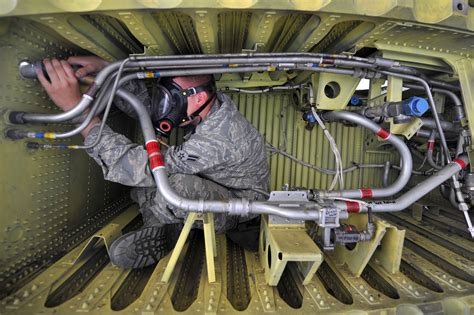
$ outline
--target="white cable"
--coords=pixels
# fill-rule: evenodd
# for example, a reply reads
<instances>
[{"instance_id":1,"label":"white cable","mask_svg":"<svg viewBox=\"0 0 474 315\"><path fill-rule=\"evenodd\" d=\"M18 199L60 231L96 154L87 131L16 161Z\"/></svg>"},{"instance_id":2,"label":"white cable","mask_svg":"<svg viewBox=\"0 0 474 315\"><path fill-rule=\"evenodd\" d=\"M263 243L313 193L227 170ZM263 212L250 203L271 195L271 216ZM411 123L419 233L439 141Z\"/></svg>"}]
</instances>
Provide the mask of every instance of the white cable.
<instances>
[{"instance_id":1,"label":"white cable","mask_svg":"<svg viewBox=\"0 0 474 315\"><path fill-rule=\"evenodd\" d=\"M368 205L368 203L364 201L355 199L340 197L330 197L327 199L338 200L351 202L355 202L363 205Z\"/></svg>"},{"instance_id":2,"label":"white cable","mask_svg":"<svg viewBox=\"0 0 474 315\"><path fill-rule=\"evenodd\" d=\"M336 167L336 174L329 188L329 192L334 189L338 181L339 181L340 190L344 189L343 167L342 163L342 159L336 143L334 139L317 113L314 107L311 108L312 113L319 125L322 129L324 133L330 144L332 150L335 157Z\"/></svg>"}]
</instances>

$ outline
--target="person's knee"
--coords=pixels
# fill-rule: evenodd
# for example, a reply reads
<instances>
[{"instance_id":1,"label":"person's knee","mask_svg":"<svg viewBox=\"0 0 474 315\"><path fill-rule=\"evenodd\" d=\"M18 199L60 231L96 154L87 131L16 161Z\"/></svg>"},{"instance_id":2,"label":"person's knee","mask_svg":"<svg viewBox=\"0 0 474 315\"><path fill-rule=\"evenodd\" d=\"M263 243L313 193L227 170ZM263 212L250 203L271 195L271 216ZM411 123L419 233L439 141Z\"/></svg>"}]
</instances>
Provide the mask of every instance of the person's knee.
<instances>
[{"instance_id":1,"label":"person's knee","mask_svg":"<svg viewBox=\"0 0 474 315\"><path fill-rule=\"evenodd\" d=\"M183 174L173 174L169 176L169 181L170 185L177 193L183 197L188 198L195 198L200 197L200 194L203 188L203 179L195 175Z\"/></svg>"}]
</instances>

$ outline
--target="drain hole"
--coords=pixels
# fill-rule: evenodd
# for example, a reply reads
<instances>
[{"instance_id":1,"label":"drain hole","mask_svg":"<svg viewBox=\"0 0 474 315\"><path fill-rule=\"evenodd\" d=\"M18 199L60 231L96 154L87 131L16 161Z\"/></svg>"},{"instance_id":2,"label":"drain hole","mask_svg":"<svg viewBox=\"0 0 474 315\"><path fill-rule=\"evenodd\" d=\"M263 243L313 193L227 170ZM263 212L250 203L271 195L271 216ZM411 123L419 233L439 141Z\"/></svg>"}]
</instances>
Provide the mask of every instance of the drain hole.
<instances>
[{"instance_id":1,"label":"drain hole","mask_svg":"<svg viewBox=\"0 0 474 315\"><path fill-rule=\"evenodd\" d=\"M112 298L111 301L111 306L112 310L117 311L123 310L129 305L133 303L141 294L154 270L157 264L153 264L144 268L131 270L128 275Z\"/></svg>"},{"instance_id":2,"label":"drain hole","mask_svg":"<svg viewBox=\"0 0 474 315\"><path fill-rule=\"evenodd\" d=\"M204 252L205 254L203 232L201 231L193 231L183 262L183 264L180 269L176 284L171 297L172 304L174 309L179 312L187 310L197 298L200 282L202 269L204 262Z\"/></svg>"},{"instance_id":3,"label":"drain hole","mask_svg":"<svg viewBox=\"0 0 474 315\"><path fill-rule=\"evenodd\" d=\"M271 256L271 248L269 244L268 246L267 253L267 257L268 267L271 268L272 259Z\"/></svg>"},{"instance_id":4,"label":"drain hole","mask_svg":"<svg viewBox=\"0 0 474 315\"><path fill-rule=\"evenodd\" d=\"M344 285L334 272L325 261L323 261L317 272L318 277L322 282L327 292L344 304L349 305L353 304L353 299L348 289Z\"/></svg>"},{"instance_id":5,"label":"drain hole","mask_svg":"<svg viewBox=\"0 0 474 315\"><path fill-rule=\"evenodd\" d=\"M371 287L392 299L399 299L400 297L397 290L385 279L376 271L368 264L363 271L361 276Z\"/></svg>"},{"instance_id":6,"label":"drain hole","mask_svg":"<svg viewBox=\"0 0 474 315\"><path fill-rule=\"evenodd\" d=\"M77 270L57 288L53 292L49 294L44 306L49 308L58 306L69 300L82 292L87 286L100 272L109 262L109 258L105 246L98 247L93 255Z\"/></svg>"},{"instance_id":7,"label":"drain hole","mask_svg":"<svg viewBox=\"0 0 474 315\"><path fill-rule=\"evenodd\" d=\"M278 292L281 298L291 307L295 309L301 308L303 299L302 294L302 288L297 284L302 282L298 274L296 263L290 261L286 266L281 277L277 287Z\"/></svg>"},{"instance_id":8,"label":"drain hole","mask_svg":"<svg viewBox=\"0 0 474 315\"><path fill-rule=\"evenodd\" d=\"M444 291L441 286L424 273L412 263L409 263L402 259L400 266L400 271L409 278L416 283L421 285L435 292L441 293L445 292Z\"/></svg>"}]
</instances>

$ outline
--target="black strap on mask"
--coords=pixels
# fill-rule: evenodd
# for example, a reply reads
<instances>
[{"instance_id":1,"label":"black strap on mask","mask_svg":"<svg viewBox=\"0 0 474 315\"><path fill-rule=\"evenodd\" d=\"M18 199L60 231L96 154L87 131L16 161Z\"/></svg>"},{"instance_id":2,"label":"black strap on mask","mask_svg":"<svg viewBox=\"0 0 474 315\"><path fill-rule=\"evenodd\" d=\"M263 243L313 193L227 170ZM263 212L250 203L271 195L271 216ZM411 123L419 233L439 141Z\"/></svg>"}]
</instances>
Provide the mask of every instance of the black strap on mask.
<instances>
[{"instance_id":1,"label":"black strap on mask","mask_svg":"<svg viewBox=\"0 0 474 315\"><path fill-rule=\"evenodd\" d=\"M207 83L199 86L190 88L182 91L182 95L186 98L204 91L208 92L208 98L206 102L202 105L194 112L185 119L185 121L190 121L194 119L208 106L211 101L213 101L216 95L216 91L215 86L213 81L211 81Z\"/></svg>"}]
</instances>

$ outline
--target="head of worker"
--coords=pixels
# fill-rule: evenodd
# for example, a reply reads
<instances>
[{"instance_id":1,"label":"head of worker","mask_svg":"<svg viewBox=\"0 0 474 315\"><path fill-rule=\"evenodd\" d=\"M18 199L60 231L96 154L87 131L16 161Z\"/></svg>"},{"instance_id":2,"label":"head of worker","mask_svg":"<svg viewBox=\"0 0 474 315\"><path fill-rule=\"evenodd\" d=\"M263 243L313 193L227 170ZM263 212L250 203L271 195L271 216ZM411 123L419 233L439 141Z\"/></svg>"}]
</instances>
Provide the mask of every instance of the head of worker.
<instances>
[{"instance_id":1,"label":"head of worker","mask_svg":"<svg viewBox=\"0 0 474 315\"><path fill-rule=\"evenodd\" d=\"M151 110L153 124L158 132L164 136L169 136L173 129L177 127L184 127L190 125L197 125L207 116L213 104L216 97L216 91L214 79L212 75L205 75L201 76L187 76L167 78L162 78L157 85L158 91L157 101L153 103Z\"/></svg>"}]
</instances>

